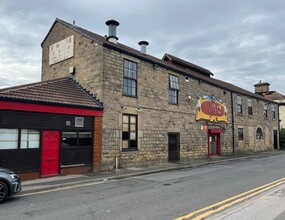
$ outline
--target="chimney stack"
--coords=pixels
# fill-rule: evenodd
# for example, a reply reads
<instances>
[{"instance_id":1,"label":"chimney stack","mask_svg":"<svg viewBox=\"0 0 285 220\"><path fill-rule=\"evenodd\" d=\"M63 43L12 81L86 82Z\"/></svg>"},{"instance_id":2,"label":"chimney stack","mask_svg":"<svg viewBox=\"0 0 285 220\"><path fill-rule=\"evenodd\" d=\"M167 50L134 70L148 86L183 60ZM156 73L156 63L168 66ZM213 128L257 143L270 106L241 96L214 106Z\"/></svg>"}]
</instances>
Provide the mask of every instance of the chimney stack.
<instances>
[{"instance_id":1,"label":"chimney stack","mask_svg":"<svg viewBox=\"0 0 285 220\"><path fill-rule=\"evenodd\" d=\"M146 46L150 44L146 41L141 41L138 43L141 47L141 53L146 54Z\"/></svg>"},{"instance_id":2,"label":"chimney stack","mask_svg":"<svg viewBox=\"0 0 285 220\"><path fill-rule=\"evenodd\" d=\"M266 82L261 82L261 79L260 82L254 85L255 89L255 93L260 95L264 95L268 93L269 92L269 88L270 84Z\"/></svg>"},{"instance_id":3,"label":"chimney stack","mask_svg":"<svg viewBox=\"0 0 285 220\"><path fill-rule=\"evenodd\" d=\"M106 21L105 25L106 24L109 27L107 40L111 42L116 44L118 39L117 35L116 37L116 30L118 25L119 27L119 22L113 19Z\"/></svg>"}]
</instances>

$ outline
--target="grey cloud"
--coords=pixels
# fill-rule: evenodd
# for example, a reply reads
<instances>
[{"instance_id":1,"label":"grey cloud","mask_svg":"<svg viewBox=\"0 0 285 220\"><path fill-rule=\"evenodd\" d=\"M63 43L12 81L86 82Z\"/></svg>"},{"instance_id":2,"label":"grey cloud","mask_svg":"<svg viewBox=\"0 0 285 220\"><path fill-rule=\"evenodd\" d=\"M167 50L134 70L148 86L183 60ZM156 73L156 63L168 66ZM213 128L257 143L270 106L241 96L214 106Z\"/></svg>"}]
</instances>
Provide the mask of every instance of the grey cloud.
<instances>
[{"instance_id":1,"label":"grey cloud","mask_svg":"<svg viewBox=\"0 0 285 220\"><path fill-rule=\"evenodd\" d=\"M262 1L254 0L234 0L230 1L224 0L181 0L177 1L165 0L154 1L150 0L126 1L112 0L108 1L100 0L80 1L75 0L63 1L53 0L44 2L35 0L24 1L20 0L2 0L0 4L0 12L2 16L0 23L0 66L7 67L0 70L0 77L7 82L5 86L22 82L31 82L40 79L40 71L41 49L40 44L48 32L56 16L71 23L74 19L77 25L102 35L108 34L105 21L111 18L117 19L120 23L118 30L119 41L124 44L139 49L137 42L141 40L149 40L148 53L160 58L167 52L214 71L215 77L237 85L253 92L253 84L261 80L271 82L271 88L285 94L285 78L282 74L285 64L283 64L285 44L284 45L285 32L283 26L285 18L284 8L285 2L281 0L266 0ZM3 80L0 86L4 86Z\"/></svg>"}]
</instances>

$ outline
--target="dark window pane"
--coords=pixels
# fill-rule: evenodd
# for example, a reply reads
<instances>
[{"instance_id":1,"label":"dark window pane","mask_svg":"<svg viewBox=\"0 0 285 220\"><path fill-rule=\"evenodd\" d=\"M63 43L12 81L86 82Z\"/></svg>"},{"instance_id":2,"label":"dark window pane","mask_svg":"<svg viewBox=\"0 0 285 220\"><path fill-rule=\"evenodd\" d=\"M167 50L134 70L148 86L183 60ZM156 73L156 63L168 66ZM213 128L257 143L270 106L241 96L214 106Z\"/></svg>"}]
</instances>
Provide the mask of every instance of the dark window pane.
<instances>
[{"instance_id":1,"label":"dark window pane","mask_svg":"<svg viewBox=\"0 0 285 220\"><path fill-rule=\"evenodd\" d=\"M131 140L130 143L130 148L136 148L137 147L136 144L136 140Z\"/></svg>"},{"instance_id":2,"label":"dark window pane","mask_svg":"<svg viewBox=\"0 0 285 220\"><path fill-rule=\"evenodd\" d=\"M261 128L259 127L256 132L256 139L263 139L263 132Z\"/></svg>"},{"instance_id":3,"label":"dark window pane","mask_svg":"<svg viewBox=\"0 0 285 220\"><path fill-rule=\"evenodd\" d=\"M77 133L75 132L62 132L62 145L65 146L77 146Z\"/></svg>"},{"instance_id":4,"label":"dark window pane","mask_svg":"<svg viewBox=\"0 0 285 220\"><path fill-rule=\"evenodd\" d=\"M92 133L90 132L79 132L78 137L79 144L77 145L82 146L92 146Z\"/></svg>"},{"instance_id":5,"label":"dark window pane","mask_svg":"<svg viewBox=\"0 0 285 220\"><path fill-rule=\"evenodd\" d=\"M243 128L238 128L238 138L239 140L243 140Z\"/></svg>"},{"instance_id":6,"label":"dark window pane","mask_svg":"<svg viewBox=\"0 0 285 220\"><path fill-rule=\"evenodd\" d=\"M123 140L128 140L129 138L129 132L123 132L123 138L122 136Z\"/></svg>"}]
</instances>

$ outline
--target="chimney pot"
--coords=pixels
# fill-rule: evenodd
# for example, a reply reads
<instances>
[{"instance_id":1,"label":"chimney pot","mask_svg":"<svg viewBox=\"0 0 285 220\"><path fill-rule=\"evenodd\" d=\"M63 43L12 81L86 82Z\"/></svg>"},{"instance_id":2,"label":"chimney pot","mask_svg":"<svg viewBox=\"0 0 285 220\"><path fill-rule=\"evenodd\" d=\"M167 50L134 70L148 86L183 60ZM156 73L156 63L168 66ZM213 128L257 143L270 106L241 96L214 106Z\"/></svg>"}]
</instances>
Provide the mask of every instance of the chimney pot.
<instances>
[{"instance_id":1,"label":"chimney pot","mask_svg":"<svg viewBox=\"0 0 285 220\"><path fill-rule=\"evenodd\" d=\"M146 41L141 41L138 43L141 47L141 53L146 54L146 49L147 45L148 45L150 44Z\"/></svg>"},{"instance_id":2,"label":"chimney pot","mask_svg":"<svg viewBox=\"0 0 285 220\"><path fill-rule=\"evenodd\" d=\"M106 21L105 25L106 24L109 27L107 40L116 44L118 39L117 35L116 37L116 30L118 25L119 27L119 22L113 19Z\"/></svg>"}]
</instances>

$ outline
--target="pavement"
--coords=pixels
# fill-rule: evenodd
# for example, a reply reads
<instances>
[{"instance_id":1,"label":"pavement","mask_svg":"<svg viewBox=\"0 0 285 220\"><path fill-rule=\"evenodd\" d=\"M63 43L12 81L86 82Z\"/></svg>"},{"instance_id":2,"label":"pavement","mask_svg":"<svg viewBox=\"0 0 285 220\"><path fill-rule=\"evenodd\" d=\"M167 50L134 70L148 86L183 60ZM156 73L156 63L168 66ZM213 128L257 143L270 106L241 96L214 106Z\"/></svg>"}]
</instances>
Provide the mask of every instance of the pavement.
<instances>
[{"instance_id":1,"label":"pavement","mask_svg":"<svg viewBox=\"0 0 285 220\"><path fill-rule=\"evenodd\" d=\"M190 169L208 165L215 164L223 163L233 161L244 160L254 158L259 158L273 156L277 156L280 154L285 154L285 150L272 150L274 151L261 152L252 154L242 155L221 156L217 157L213 157L201 160L197 160L181 161L174 163L164 163L143 167L133 167L115 170L98 172L96 173L88 173L76 175L58 176L38 179L25 181L22 181L22 191L18 195L33 193L42 191L55 189L74 186L77 185L91 184L103 182L113 180L124 179L139 176L158 173L177 170Z\"/></svg>"}]
</instances>

